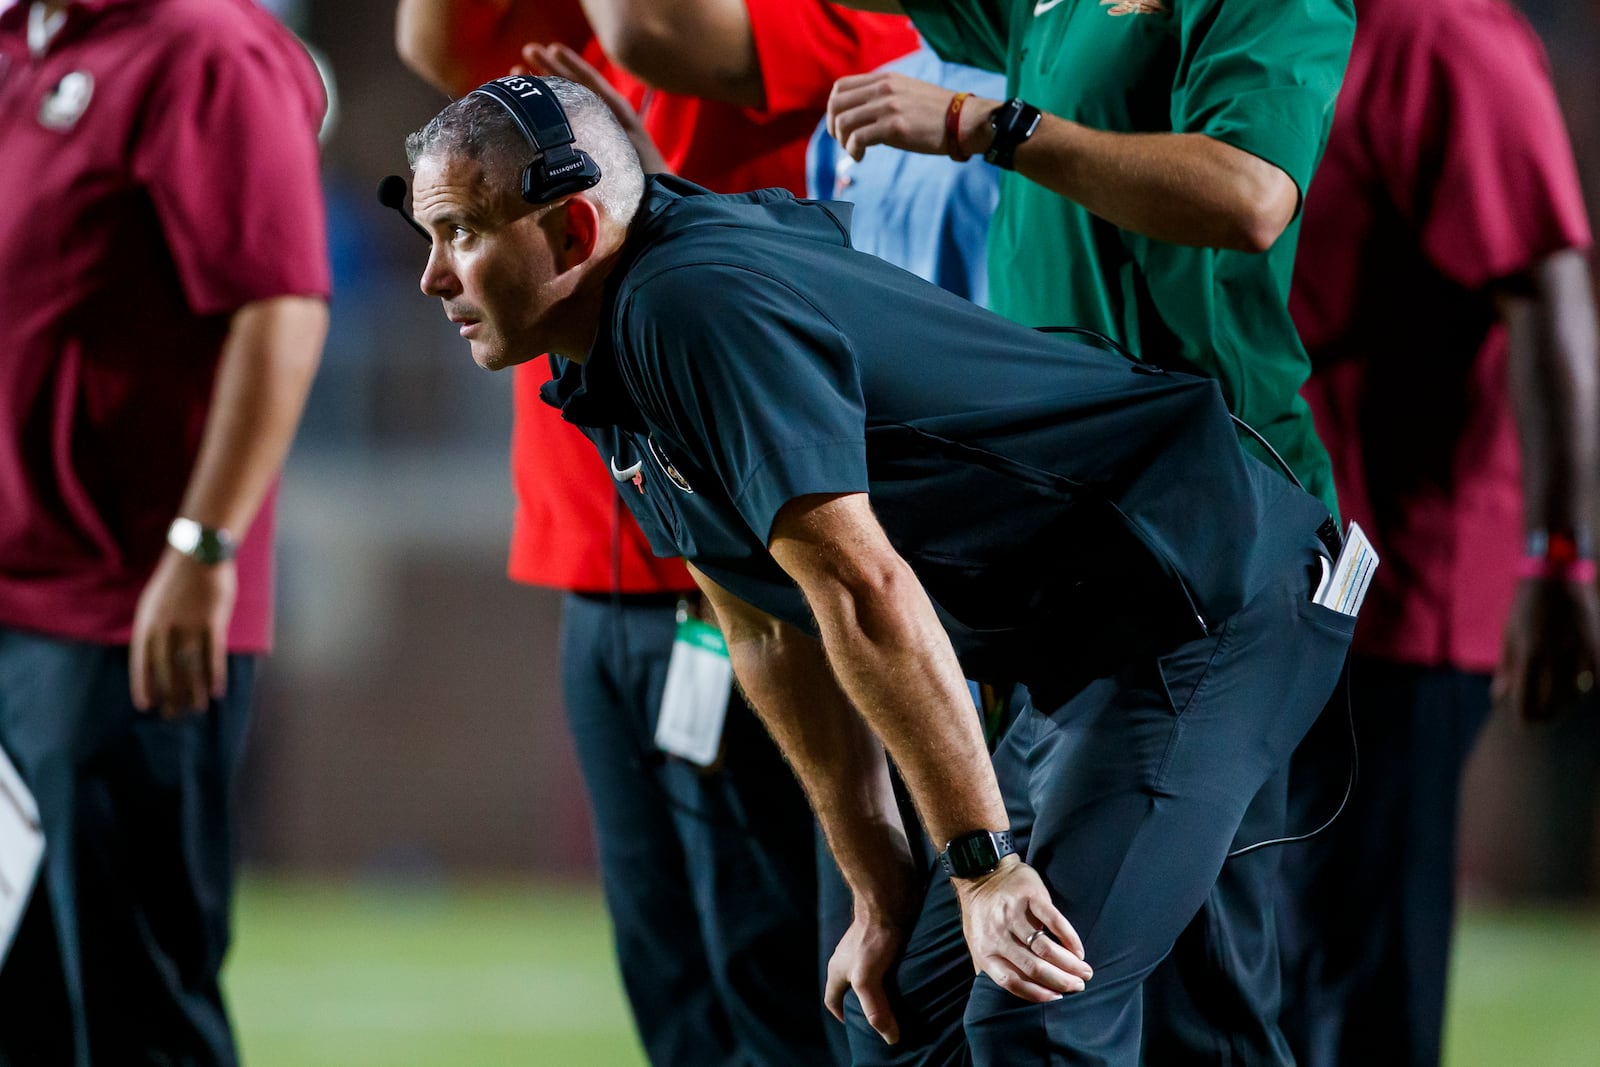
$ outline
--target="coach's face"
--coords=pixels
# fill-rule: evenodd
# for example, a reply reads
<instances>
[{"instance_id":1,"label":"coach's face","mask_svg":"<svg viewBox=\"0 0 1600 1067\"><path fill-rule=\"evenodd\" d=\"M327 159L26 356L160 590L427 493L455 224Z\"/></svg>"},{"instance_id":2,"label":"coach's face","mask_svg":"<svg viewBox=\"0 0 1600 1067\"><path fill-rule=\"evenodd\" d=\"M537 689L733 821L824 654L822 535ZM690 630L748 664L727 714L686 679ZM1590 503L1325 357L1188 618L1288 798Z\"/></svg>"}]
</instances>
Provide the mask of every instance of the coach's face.
<instances>
[{"instance_id":1,"label":"coach's face","mask_svg":"<svg viewBox=\"0 0 1600 1067\"><path fill-rule=\"evenodd\" d=\"M490 371L529 360L547 351L560 351L560 309L571 284L561 253L559 235L552 233L552 205L534 206L523 201L516 189L498 189L485 180L483 166L474 160L425 157L416 166L413 192L414 214L431 235L431 251L420 282L424 293L441 298L447 316L469 343L474 361Z\"/></svg>"}]
</instances>

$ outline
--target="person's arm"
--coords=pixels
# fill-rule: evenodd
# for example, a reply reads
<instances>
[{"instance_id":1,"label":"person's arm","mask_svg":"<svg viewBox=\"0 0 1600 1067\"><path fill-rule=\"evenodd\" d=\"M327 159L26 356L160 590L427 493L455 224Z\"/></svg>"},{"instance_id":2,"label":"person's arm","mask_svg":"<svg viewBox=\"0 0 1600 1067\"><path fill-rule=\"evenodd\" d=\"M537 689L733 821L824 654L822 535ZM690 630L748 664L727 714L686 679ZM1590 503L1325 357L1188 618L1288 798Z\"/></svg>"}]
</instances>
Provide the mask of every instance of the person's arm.
<instances>
[{"instance_id":1,"label":"person's arm","mask_svg":"<svg viewBox=\"0 0 1600 1067\"><path fill-rule=\"evenodd\" d=\"M1592 543L1596 480L1600 475L1600 372L1595 309L1587 264L1581 252L1566 250L1543 259L1531 270L1526 288L1498 290L1496 301L1509 335L1508 379L1520 436L1525 529L1575 535L1580 543ZM1593 686L1600 663L1600 600L1594 582L1531 577L1521 580L1506 630L1501 663L1494 681L1495 696L1513 714L1530 720L1545 719L1570 706Z\"/></svg>"},{"instance_id":2,"label":"person's arm","mask_svg":"<svg viewBox=\"0 0 1600 1067\"><path fill-rule=\"evenodd\" d=\"M883 749L842 692L816 639L736 598L691 566L691 573L708 598L727 643L731 663L747 699L801 779L809 800L853 895L853 924L830 961L825 1002L840 1020L845 988L855 987L869 1021L892 1043L899 1036L883 990L883 977L906 940L917 909L918 877L892 788Z\"/></svg>"},{"instance_id":3,"label":"person's arm","mask_svg":"<svg viewBox=\"0 0 1600 1067\"><path fill-rule=\"evenodd\" d=\"M580 0L584 11L606 55L644 82L660 90L758 109L766 107L765 90L746 0Z\"/></svg>"},{"instance_id":4,"label":"person's arm","mask_svg":"<svg viewBox=\"0 0 1600 1067\"><path fill-rule=\"evenodd\" d=\"M773 557L802 590L819 627L825 660L841 689L895 762L936 847L967 831L1007 828L1007 815L959 664L926 594L910 568L889 543L864 494L801 496L783 505L773 523L768 547ZM976 967L1015 996L1040 1002L1082 989L1092 972L1082 959L1083 945L1034 870L1013 857L987 878L956 880L967 941ZM790 752L791 760L809 792L838 788L824 784L837 770ZM838 857L851 887L873 881L866 873L845 868L848 856ZM1039 927L1050 930L1057 940L1035 939L1031 949L1023 941Z\"/></svg>"},{"instance_id":5,"label":"person's arm","mask_svg":"<svg viewBox=\"0 0 1600 1067\"><path fill-rule=\"evenodd\" d=\"M326 302L315 297L280 297L247 304L233 314L217 369L214 390L197 459L180 506L179 515L243 538L284 462L319 360L328 318ZM234 563L204 564L167 547L137 603L130 646L131 695L135 706L145 711L158 706L169 716L183 709L204 710L210 697L222 697L226 686L226 640L237 588Z\"/></svg>"},{"instance_id":6,"label":"person's arm","mask_svg":"<svg viewBox=\"0 0 1600 1067\"><path fill-rule=\"evenodd\" d=\"M576 0L399 0L395 28L397 52L407 67L432 84L455 98L485 82L504 75L522 61L521 48L530 42L573 44L581 25L581 13L575 8Z\"/></svg>"},{"instance_id":7,"label":"person's arm","mask_svg":"<svg viewBox=\"0 0 1600 1067\"><path fill-rule=\"evenodd\" d=\"M645 126L642 117L629 101L608 82L601 73L572 49L562 43L544 44L529 43L520 51L523 63L513 68L513 73L528 73L558 76L582 85L594 93L605 103L624 130L639 156L641 169L647 174L668 173L669 168L661 152Z\"/></svg>"},{"instance_id":8,"label":"person's arm","mask_svg":"<svg viewBox=\"0 0 1600 1067\"><path fill-rule=\"evenodd\" d=\"M1260 252L1270 248L1295 216L1300 192L1291 177L1277 166L1246 151L1201 133L1112 133L1044 113L1037 131L1014 154L1015 171L1121 228L1169 243ZM925 154L946 154L954 148L946 132L946 117L953 95L949 89L882 70L839 79L829 100L828 130L856 160L872 145L881 144ZM969 96L958 115L959 149L974 157L967 165L988 166L980 159L994 139L988 117L1002 102Z\"/></svg>"}]
</instances>

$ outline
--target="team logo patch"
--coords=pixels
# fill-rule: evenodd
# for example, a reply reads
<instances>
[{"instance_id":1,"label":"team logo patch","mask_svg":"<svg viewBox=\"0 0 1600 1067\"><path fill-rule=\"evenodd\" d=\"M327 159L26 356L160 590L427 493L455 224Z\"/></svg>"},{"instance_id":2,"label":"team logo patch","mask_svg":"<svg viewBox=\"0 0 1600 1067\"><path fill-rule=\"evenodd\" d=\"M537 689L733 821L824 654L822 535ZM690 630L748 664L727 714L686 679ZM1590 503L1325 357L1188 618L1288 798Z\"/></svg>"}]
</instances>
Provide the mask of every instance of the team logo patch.
<instances>
[{"instance_id":1,"label":"team logo patch","mask_svg":"<svg viewBox=\"0 0 1600 1067\"><path fill-rule=\"evenodd\" d=\"M666 454L655 441L653 435L646 438L648 448L651 455L666 476L677 488L686 493L693 494L694 490L688 481L676 468Z\"/></svg>"},{"instance_id":2,"label":"team logo patch","mask_svg":"<svg viewBox=\"0 0 1600 1067\"><path fill-rule=\"evenodd\" d=\"M69 129L77 122L86 109L93 95L94 83L92 75L85 71L74 71L62 77L46 95L41 103L38 118L41 124L48 128L59 130Z\"/></svg>"},{"instance_id":3,"label":"team logo patch","mask_svg":"<svg viewBox=\"0 0 1600 1067\"><path fill-rule=\"evenodd\" d=\"M1165 4L1160 0L1100 0L1100 6L1108 8L1107 13L1112 16L1121 16L1133 14L1159 14L1167 11Z\"/></svg>"}]
</instances>

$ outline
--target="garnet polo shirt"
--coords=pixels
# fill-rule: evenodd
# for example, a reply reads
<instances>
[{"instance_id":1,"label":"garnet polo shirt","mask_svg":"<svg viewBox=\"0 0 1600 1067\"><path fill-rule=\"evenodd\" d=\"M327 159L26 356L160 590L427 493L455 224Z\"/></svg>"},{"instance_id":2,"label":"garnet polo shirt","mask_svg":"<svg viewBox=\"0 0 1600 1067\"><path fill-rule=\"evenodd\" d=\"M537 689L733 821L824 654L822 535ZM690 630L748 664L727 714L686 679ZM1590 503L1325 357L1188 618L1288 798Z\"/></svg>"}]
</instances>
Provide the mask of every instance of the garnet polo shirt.
<instances>
[{"instance_id":1,"label":"garnet polo shirt","mask_svg":"<svg viewBox=\"0 0 1600 1067\"><path fill-rule=\"evenodd\" d=\"M669 169L709 188L732 192L778 185L802 193L806 146L836 78L871 69L916 47L917 38L906 19L848 11L824 0L745 0L767 95L765 110L759 111L677 94L650 91L608 60L592 37L570 42L637 106ZM538 361L515 369L511 468L517 501L508 571L513 580L571 590L641 592L688 590L694 586L680 562L655 558L633 519L618 504L613 482L582 435L553 417L538 400L539 388L550 377L547 363Z\"/></svg>"},{"instance_id":2,"label":"garnet polo shirt","mask_svg":"<svg viewBox=\"0 0 1600 1067\"><path fill-rule=\"evenodd\" d=\"M785 503L804 494L869 492L886 533L928 591L969 674L1059 685L1066 670L1104 671L1120 649L1195 635L1236 611L1292 553L1305 551L1327 508L1243 453L1214 382L1157 368L1021 327L849 245L848 205L797 201L781 190L717 197L676 178L656 177L608 284L600 334L584 365L569 364L545 392L619 470L641 462L642 482L621 492L660 554L682 554L737 596L800 627L813 625L799 592L766 551L774 518Z\"/></svg>"},{"instance_id":3,"label":"garnet polo shirt","mask_svg":"<svg viewBox=\"0 0 1600 1067\"><path fill-rule=\"evenodd\" d=\"M44 55L29 54L26 1L0 15L0 308L0 624L108 644L128 641L135 603L163 547L166 524L176 515L200 442L218 356L232 312L253 301L290 294L326 295L329 285L315 135L325 105L321 82L304 50L269 15L247 0L79 0ZM244 541L230 648L263 651L271 641L270 500Z\"/></svg>"},{"instance_id":4,"label":"garnet polo shirt","mask_svg":"<svg viewBox=\"0 0 1600 1067\"><path fill-rule=\"evenodd\" d=\"M1540 42L1519 14L1498 0L1437 4L1360 0L1355 43L1327 154L1309 191L1290 307L1317 369L1305 390L1333 459L1341 505L1370 535L1381 558L1354 640L1357 652L1393 661L1487 672L1497 666L1521 548L1521 499L1516 428L1508 391L1506 339L1488 290L1491 282L1523 272L1552 252L1589 247L1590 235L1571 150Z\"/></svg>"},{"instance_id":5,"label":"garnet polo shirt","mask_svg":"<svg viewBox=\"0 0 1600 1067\"><path fill-rule=\"evenodd\" d=\"M1181 132L1207 135L1275 164L1304 192L1324 146L1353 31L1350 0L1053 0L904 0L904 6L930 43L947 59L1007 73L1009 92L1052 114L1100 130L1124 133ZM1264 435L1312 491L1335 504L1329 461L1298 391L1310 369L1286 307L1298 228L1297 219L1264 254L1165 243L1123 230L1020 174L1006 173L990 236L991 307L1025 325L1073 325L1093 328L1120 340L1146 360L1218 379L1231 410Z\"/></svg>"}]
</instances>

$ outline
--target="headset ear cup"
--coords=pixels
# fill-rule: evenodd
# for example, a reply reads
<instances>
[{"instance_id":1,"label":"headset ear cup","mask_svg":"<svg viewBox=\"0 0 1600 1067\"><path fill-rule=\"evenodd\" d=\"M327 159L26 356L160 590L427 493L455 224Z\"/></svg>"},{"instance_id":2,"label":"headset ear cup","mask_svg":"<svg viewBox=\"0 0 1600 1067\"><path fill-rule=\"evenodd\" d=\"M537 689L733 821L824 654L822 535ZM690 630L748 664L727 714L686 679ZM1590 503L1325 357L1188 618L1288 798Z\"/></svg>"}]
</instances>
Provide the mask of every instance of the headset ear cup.
<instances>
[{"instance_id":1,"label":"headset ear cup","mask_svg":"<svg viewBox=\"0 0 1600 1067\"><path fill-rule=\"evenodd\" d=\"M530 163L524 168L522 176L522 196L529 203L545 203L566 195L591 188L600 182L601 175L600 168L588 154L580 150L574 150L572 154L582 164L577 169L568 169L558 178L553 179L547 174L545 157Z\"/></svg>"}]
</instances>

